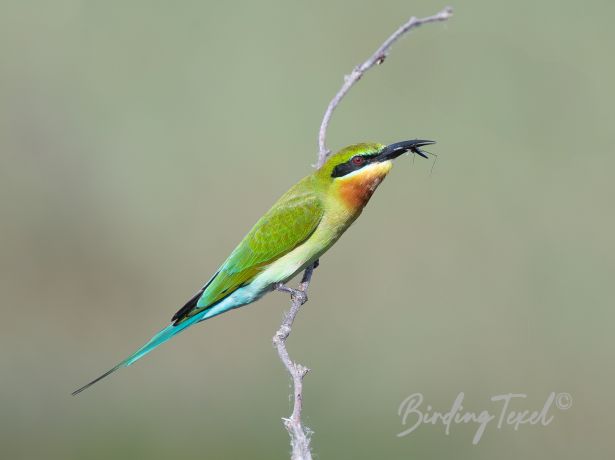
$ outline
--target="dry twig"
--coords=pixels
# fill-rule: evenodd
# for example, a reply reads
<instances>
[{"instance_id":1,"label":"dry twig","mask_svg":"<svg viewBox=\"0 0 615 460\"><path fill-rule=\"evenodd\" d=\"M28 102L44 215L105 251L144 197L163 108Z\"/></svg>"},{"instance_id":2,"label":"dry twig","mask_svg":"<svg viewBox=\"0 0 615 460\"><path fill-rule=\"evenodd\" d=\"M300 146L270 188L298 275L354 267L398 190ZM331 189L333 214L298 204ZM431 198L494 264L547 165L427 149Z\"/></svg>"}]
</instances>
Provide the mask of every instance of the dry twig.
<instances>
[{"instance_id":1,"label":"dry twig","mask_svg":"<svg viewBox=\"0 0 615 460\"><path fill-rule=\"evenodd\" d=\"M307 292L314 269L319 265L317 261L306 269L298 289L292 289L280 283L276 286L276 290L289 293L291 297L291 309L286 315L280 327L272 339L281 360L291 376L293 384L294 401L293 410L291 416L282 420L291 438L292 453L291 460L311 460L310 439L311 431L302 424L301 416L303 404L303 379L310 369L291 360L286 347L286 341L291 332L293 323L301 306L307 302ZM326 146L326 134L333 112L351 88L360 80L364 73L376 65L384 62L393 44L412 29L424 24L448 20L452 15L452 8L447 7L435 15L423 18L412 17L389 37L365 62L354 68L351 74L347 75L341 88L331 101L326 110L319 131L319 150L317 167L321 167L330 153Z\"/></svg>"},{"instance_id":2,"label":"dry twig","mask_svg":"<svg viewBox=\"0 0 615 460\"><path fill-rule=\"evenodd\" d=\"M284 344L291 332L292 326L299 309L307 300L307 291L314 270L318 265L318 260L304 271L302 280L298 289L292 289L280 283L276 286L277 290L290 293L291 297L291 309L286 315L280 327L274 336L273 341L279 356L292 378L294 391L294 404L293 411L290 417L282 420L291 437L292 455L292 460L311 460L310 443L310 431L303 426L301 418L302 404L302 385L304 376L309 372L309 368L292 361Z\"/></svg>"}]
</instances>

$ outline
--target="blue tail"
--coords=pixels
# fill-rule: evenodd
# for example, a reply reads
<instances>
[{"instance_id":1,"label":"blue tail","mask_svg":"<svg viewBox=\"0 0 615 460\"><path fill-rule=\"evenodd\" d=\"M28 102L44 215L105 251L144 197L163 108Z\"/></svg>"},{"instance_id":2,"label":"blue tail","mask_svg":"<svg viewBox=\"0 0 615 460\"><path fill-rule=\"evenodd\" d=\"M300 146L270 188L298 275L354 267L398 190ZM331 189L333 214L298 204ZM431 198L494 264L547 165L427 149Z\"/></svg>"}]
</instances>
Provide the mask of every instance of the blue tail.
<instances>
[{"instance_id":1,"label":"blue tail","mask_svg":"<svg viewBox=\"0 0 615 460\"><path fill-rule=\"evenodd\" d=\"M73 397L121 368L129 366L144 356L157 347L173 337L186 328L202 319L202 315L197 315L177 325L172 324L159 332L154 336L142 347L123 361L102 375L73 392Z\"/></svg>"}]
</instances>

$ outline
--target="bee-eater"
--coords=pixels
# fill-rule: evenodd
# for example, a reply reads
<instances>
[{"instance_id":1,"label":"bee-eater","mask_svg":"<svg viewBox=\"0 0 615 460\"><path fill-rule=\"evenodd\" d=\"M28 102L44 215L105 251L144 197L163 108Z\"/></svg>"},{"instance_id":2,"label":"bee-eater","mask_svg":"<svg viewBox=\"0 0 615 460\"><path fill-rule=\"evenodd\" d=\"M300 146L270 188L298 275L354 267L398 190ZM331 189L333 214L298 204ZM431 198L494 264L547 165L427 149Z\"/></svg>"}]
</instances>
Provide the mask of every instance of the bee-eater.
<instances>
[{"instance_id":1,"label":"bee-eater","mask_svg":"<svg viewBox=\"0 0 615 460\"><path fill-rule=\"evenodd\" d=\"M173 317L171 324L152 337L145 345L104 374L74 392L74 396L122 367L127 367L160 345L190 326L228 311L254 302L275 288L278 283L284 283L312 264L329 249L359 216L375 190L392 168L392 160L406 152L411 152L427 158L421 147L435 142L416 139L395 143L387 146L376 143L363 143L349 146L329 157L323 166L291 187L254 226L210 279Z\"/></svg>"}]
</instances>

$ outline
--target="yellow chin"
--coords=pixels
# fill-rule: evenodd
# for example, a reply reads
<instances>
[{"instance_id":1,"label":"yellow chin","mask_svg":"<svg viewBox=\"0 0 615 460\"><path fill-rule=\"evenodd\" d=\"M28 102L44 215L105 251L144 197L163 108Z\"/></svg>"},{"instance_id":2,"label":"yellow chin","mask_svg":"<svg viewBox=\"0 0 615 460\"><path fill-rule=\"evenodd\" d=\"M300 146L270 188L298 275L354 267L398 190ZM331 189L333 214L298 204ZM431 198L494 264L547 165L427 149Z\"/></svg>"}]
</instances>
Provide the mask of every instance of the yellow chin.
<instances>
[{"instance_id":1,"label":"yellow chin","mask_svg":"<svg viewBox=\"0 0 615 460\"><path fill-rule=\"evenodd\" d=\"M337 186L339 196L344 204L353 209L360 208L366 205L375 190L392 168L392 161L389 160L384 162L371 164L363 168L345 176L335 179Z\"/></svg>"}]
</instances>

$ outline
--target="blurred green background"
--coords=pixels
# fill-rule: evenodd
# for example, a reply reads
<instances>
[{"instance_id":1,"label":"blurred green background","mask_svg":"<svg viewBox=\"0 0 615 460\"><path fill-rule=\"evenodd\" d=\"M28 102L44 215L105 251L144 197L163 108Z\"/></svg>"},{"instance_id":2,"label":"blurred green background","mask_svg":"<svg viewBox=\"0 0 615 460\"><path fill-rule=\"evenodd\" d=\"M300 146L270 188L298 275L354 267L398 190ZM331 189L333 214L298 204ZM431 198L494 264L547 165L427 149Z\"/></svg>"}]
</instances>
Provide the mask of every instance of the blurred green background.
<instances>
[{"instance_id":1,"label":"blurred green background","mask_svg":"<svg viewBox=\"0 0 615 460\"><path fill-rule=\"evenodd\" d=\"M0 1L0 248L2 307L0 327L0 457L10 459L287 459L288 440L279 418L290 414L289 380L270 342L289 300L281 293L193 328L135 365L74 399L70 392L122 359L168 322L173 313L209 277L259 216L315 163L317 131L324 109L347 73L411 15L431 15L446 5L429 1L341 2L110 2L78 1L30 2ZM613 169L615 3L608 1L480 1L454 2L455 15L448 23L425 26L397 44L385 65L370 72L342 104L330 125L329 146L335 149L366 139L387 143L417 137L437 140L438 163L402 157L359 221L323 259L288 346L292 356L313 369L305 381L305 422L314 430L313 447L319 459L496 458L611 458L615 453L613 438L615 227ZM405 439L396 409L405 397L419 391L435 409L446 411L462 390L468 410L498 409L488 398L511 391L529 395L517 408L541 408L549 392L570 392L574 405L566 412L551 409L555 419L548 427L488 428L479 445L470 443L476 427L454 425L448 437L441 426L423 426Z\"/></svg>"}]
</instances>

